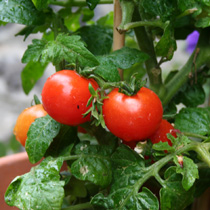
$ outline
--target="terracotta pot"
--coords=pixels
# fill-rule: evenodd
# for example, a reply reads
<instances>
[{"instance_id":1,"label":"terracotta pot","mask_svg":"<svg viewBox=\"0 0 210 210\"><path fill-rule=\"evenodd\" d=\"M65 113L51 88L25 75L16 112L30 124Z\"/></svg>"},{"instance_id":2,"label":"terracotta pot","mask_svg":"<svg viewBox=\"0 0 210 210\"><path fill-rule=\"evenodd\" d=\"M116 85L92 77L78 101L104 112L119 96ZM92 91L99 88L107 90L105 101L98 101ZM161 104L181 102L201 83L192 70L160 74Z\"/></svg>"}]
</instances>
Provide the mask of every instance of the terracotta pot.
<instances>
[{"instance_id":1,"label":"terracotta pot","mask_svg":"<svg viewBox=\"0 0 210 210\"><path fill-rule=\"evenodd\" d=\"M4 210L17 210L19 209L15 207L11 207L6 204L4 200L4 195L6 190L10 183L15 177L23 174L29 172L31 167L34 166L34 165L29 162L28 157L26 152L22 152L22 153L15 154L7 156L0 158L0 183L1 181L0 188L0 199L1 209Z\"/></svg>"}]
</instances>

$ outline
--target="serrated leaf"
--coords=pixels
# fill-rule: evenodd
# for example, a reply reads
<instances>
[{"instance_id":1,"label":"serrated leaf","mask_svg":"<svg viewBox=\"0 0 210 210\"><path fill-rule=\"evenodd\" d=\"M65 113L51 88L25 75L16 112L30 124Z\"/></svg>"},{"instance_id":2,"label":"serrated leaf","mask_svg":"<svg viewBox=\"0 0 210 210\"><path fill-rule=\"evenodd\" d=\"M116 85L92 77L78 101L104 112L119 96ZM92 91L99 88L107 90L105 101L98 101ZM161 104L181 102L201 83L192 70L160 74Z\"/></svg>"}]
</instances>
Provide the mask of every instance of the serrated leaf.
<instances>
[{"instance_id":1,"label":"serrated leaf","mask_svg":"<svg viewBox=\"0 0 210 210\"><path fill-rule=\"evenodd\" d=\"M77 135L77 131L76 127L73 127L61 124L61 126L60 130L58 134L53 140L53 141L50 145L45 154L45 157L48 156L56 157L70 155L70 153L74 145L79 142L78 136Z\"/></svg>"},{"instance_id":2,"label":"serrated leaf","mask_svg":"<svg viewBox=\"0 0 210 210\"><path fill-rule=\"evenodd\" d=\"M94 55L89 52L82 41L80 40L80 36L75 35L69 36L65 34L59 34L56 39L55 41L37 40L38 39L33 40L33 44L28 46L28 48L24 54L22 60L23 64L24 63L31 61L37 62L39 61L42 63L52 62L54 66L55 65L59 64L61 61L65 60L70 63L76 63L77 60L82 67L88 66L91 67L99 65L98 61Z\"/></svg>"},{"instance_id":3,"label":"serrated leaf","mask_svg":"<svg viewBox=\"0 0 210 210\"><path fill-rule=\"evenodd\" d=\"M42 23L45 19L45 14L36 10L35 6L33 5L32 1L18 0L1 0L0 3L0 20L5 22L22 24L27 25L38 25Z\"/></svg>"},{"instance_id":4,"label":"serrated leaf","mask_svg":"<svg viewBox=\"0 0 210 210\"><path fill-rule=\"evenodd\" d=\"M183 156L183 164L182 166L179 164L177 156L175 156L174 159L174 161L176 164L177 165L176 172L182 174L183 176L182 180L182 184L183 188L187 191L192 187L195 181L195 180L199 178L198 172L198 168L196 164L193 161L193 160L185 156Z\"/></svg>"},{"instance_id":5,"label":"serrated leaf","mask_svg":"<svg viewBox=\"0 0 210 210\"><path fill-rule=\"evenodd\" d=\"M31 163L35 163L39 161L44 155L49 146L53 140L54 136L55 138L59 132L60 128L60 123L59 123L54 120L48 115L44 116L46 117L37 118L31 125L27 134L26 146L25 147L27 153L30 161Z\"/></svg>"},{"instance_id":6,"label":"serrated leaf","mask_svg":"<svg viewBox=\"0 0 210 210\"><path fill-rule=\"evenodd\" d=\"M25 93L28 94L32 89L36 83L42 76L47 66L47 64L42 64L38 62L36 62L30 61L24 68L21 73L22 86Z\"/></svg>"},{"instance_id":7,"label":"serrated leaf","mask_svg":"<svg viewBox=\"0 0 210 210\"><path fill-rule=\"evenodd\" d=\"M184 209L190 204L193 202L194 198L193 193L194 195L194 187L193 187L187 191L182 187L182 177L181 175L176 173L176 167L172 166L173 167L168 168L164 174L165 180L163 188L161 188L160 193L160 198L161 210L169 210L167 209L173 210L177 210Z\"/></svg>"},{"instance_id":8,"label":"serrated leaf","mask_svg":"<svg viewBox=\"0 0 210 210\"><path fill-rule=\"evenodd\" d=\"M210 26L210 17L203 17L205 18L198 19L195 24L196 27L201 28L205 28Z\"/></svg>"},{"instance_id":9,"label":"serrated leaf","mask_svg":"<svg viewBox=\"0 0 210 210\"><path fill-rule=\"evenodd\" d=\"M172 147L167 143L169 142L161 142L161 141L158 143L153 144L153 147L151 147L155 150L160 151L168 151L171 152L169 151L174 152L175 150L176 149Z\"/></svg>"},{"instance_id":10,"label":"serrated leaf","mask_svg":"<svg viewBox=\"0 0 210 210\"><path fill-rule=\"evenodd\" d=\"M112 147L107 146L91 145L87 142L83 142L77 145L76 145L75 149L73 153L75 155L80 156L71 166L71 173L78 179L83 180L87 180L94 183L95 184L102 187L107 187L110 183L112 179L112 172L111 167L110 156L112 152Z\"/></svg>"},{"instance_id":11,"label":"serrated leaf","mask_svg":"<svg viewBox=\"0 0 210 210\"><path fill-rule=\"evenodd\" d=\"M182 132L188 132L197 134L204 135L210 134L210 110L209 110L205 108L184 108L176 115L175 120L175 128L180 130Z\"/></svg>"},{"instance_id":12,"label":"serrated leaf","mask_svg":"<svg viewBox=\"0 0 210 210\"><path fill-rule=\"evenodd\" d=\"M64 185L64 181L60 181L60 174L59 176L60 169L63 163L62 159L58 158L59 159L54 159L50 157L41 162L41 164L37 166L32 168L30 172L25 174L21 176L16 177L11 183L8 188L5 194L5 200L8 205L18 207L19 209L30 210L35 209L56 210L60 210L61 208L64 196L64 191L63 187Z\"/></svg>"},{"instance_id":13,"label":"serrated leaf","mask_svg":"<svg viewBox=\"0 0 210 210\"><path fill-rule=\"evenodd\" d=\"M85 26L80 28L77 32L82 38L87 45L87 49L92 53L95 55L102 55L109 54L111 50L112 47L113 37L112 35L113 33L112 29L103 26L97 25L92 25L90 26ZM94 33L94 37L93 35Z\"/></svg>"},{"instance_id":14,"label":"serrated leaf","mask_svg":"<svg viewBox=\"0 0 210 210\"><path fill-rule=\"evenodd\" d=\"M48 0L32 0L32 1L34 5L37 9L37 10L41 10L47 8L48 4L50 1Z\"/></svg>"}]
</instances>

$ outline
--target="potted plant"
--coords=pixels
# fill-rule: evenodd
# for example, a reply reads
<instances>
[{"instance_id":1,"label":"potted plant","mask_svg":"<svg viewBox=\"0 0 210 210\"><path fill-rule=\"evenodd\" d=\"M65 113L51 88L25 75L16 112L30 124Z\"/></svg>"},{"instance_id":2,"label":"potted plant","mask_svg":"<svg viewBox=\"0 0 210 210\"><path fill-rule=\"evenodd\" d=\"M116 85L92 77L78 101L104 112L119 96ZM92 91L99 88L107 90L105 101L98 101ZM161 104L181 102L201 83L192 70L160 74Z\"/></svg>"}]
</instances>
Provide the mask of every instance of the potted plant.
<instances>
[{"instance_id":1,"label":"potted plant","mask_svg":"<svg viewBox=\"0 0 210 210\"><path fill-rule=\"evenodd\" d=\"M48 78L39 97L35 95L33 107L40 107L47 113L38 116L31 112L19 123L18 119L15 136L25 147L29 161L36 166L13 179L5 193L5 200L8 205L24 209L60 210L87 209L122 209L143 210L150 209L157 210L200 209L201 205L203 210L208 209L208 194L210 166L210 117L209 98L210 94L209 65L210 46L209 37L209 2L204 0L168 1L145 0L137 1L120 0L114 2L114 11L93 21L94 11L98 4L113 4L110 0L95 1L95 0L80 1L35 0L31 1L3 0L0 4L0 20L2 25L8 22L23 24L25 28L17 34L27 38L30 34L39 32L43 34L42 39L34 39L25 52L21 60L26 65L21 74L23 89L27 95L43 73L49 63L55 65L55 73ZM177 48L177 40L184 40L196 30L199 36L194 50L185 63L175 69L168 69L167 76L162 76L162 65L172 60ZM64 171L60 169L64 162L68 164ZM28 119L33 119L27 127ZM26 137L22 138L24 132Z\"/></svg>"}]
</instances>

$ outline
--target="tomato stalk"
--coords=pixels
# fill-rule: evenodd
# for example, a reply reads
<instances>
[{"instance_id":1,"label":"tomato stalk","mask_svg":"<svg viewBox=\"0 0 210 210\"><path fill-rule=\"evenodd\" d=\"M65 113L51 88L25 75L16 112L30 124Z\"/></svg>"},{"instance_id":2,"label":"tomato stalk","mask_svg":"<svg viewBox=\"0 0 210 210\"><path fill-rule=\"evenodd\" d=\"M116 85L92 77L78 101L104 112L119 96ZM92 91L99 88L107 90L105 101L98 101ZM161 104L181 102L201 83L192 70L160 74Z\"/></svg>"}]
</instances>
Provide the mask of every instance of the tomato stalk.
<instances>
[{"instance_id":1,"label":"tomato stalk","mask_svg":"<svg viewBox=\"0 0 210 210\"><path fill-rule=\"evenodd\" d=\"M164 98L162 102L163 102L163 105L167 105L169 102L177 92L182 86L184 84L188 81L189 75L191 73L195 71L200 68L200 67L206 63L209 63L210 50L209 39L210 38L205 35L209 33L205 33L205 30L204 31L204 33L201 33L197 47L190 57L187 62L173 78L167 83L166 88L166 93ZM198 51L199 48L199 53Z\"/></svg>"}]
</instances>

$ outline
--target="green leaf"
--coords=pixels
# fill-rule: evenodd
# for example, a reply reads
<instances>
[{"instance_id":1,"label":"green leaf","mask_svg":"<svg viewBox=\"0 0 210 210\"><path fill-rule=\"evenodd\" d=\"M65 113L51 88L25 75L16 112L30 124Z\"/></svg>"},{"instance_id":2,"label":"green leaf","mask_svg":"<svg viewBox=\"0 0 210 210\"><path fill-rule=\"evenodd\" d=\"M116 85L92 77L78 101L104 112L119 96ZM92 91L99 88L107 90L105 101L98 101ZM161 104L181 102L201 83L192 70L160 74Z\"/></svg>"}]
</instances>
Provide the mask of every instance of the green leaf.
<instances>
[{"instance_id":1,"label":"green leaf","mask_svg":"<svg viewBox=\"0 0 210 210\"><path fill-rule=\"evenodd\" d=\"M158 200L153 193L150 192L147 188L143 188L142 192L138 193L139 189L139 183L144 183L146 171L143 159L135 152L128 147L121 144L113 154L111 157L112 162L113 178L109 194L104 196L101 192L94 197L91 202L94 205L102 207L112 210L117 209L130 210L128 209L139 210L143 210L148 209L159 210L159 205Z\"/></svg>"},{"instance_id":2,"label":"green leaf","mask_svg":"<svg viewBox=\"0 0 210 210\"><path fill-rule=\"evenodd\" d=\"M196 27L201 28L205 28L210 26L210 17L203 17L205 18L198 19L195 24Z\"/></svg>"},{"instance_id":3,"label":"green leaf","mask_svg":"<svg viewBox=\"0 0 210 210\"><path fill-rule=\"evenodd\" d=\"M75 160L71 166L71 172L77 179L84 180L92 182L97 185L103 187L107 187L110 183L112 179L112 172L111 167L110 156L112 153L112 147L107 146L91 145L87 142L83 142L81 143L76 145L75 149L73 153L75 155L79 156L79 157L76 161Z\"/></svg>"},{"instance_id":4,"label":"green leaf","mask_svg":"<svg viewBox=\"0 0 210 210\"><path fill-rule=\"evenodd\" d=\"M175 120L175 128L180 130L182 132L188 132L197 134L204 135L210 134L210 110L209 110L205 108L184 108L176 115Z\"/></svg>"},{"instance_id":5,"label":"green leaf","mask_svg":"<svg viewBox=\"0 0 210 210\"><path fill-rule=\"evenodd\" d=\"M160 56L165 57L170 60L172 59L174 52L177 48L176 43L176 41L174 37L174 32L172 26L168 23L164 30L164 34L162 36L160 40L157 44L155 48L156 52L157 55Z\"/></svg>"},{"instance_id":6,"label":"green leaf","mask_svg":"<svg viewBox=\"0 0 210 210\"><path fill-rule=\"evenodd\" d=\"M99 60L100 64L94 71L94 74L96 74L103 78L105 81L112 82L116 82L120 81L120 76L118 71L117 68L114 63L110 62L110 61L109 57L105 56L101 56L96 58Z\"/></svg>"},{"instance_id":7,"label":"green leaf","mask_svg":"<svg viewBox=\"0 0 210 210\"><path fill-rule=\"evenodd\" d=\"M44 116L46 117L37 118L31 125L27 134L27 137L25 149L26 149L29 159L31 163L35 163L39 161L44 155L49 146L53 140L54 136L55 138L59 132L60 128L60 124L54 120L48 115Z\"/></svg>"},{"instance_id":8,"label":"green leaf","mask_svg":"<svg viewBox=\"0 0 210 210\"><path fill-rule=\"evenodd\" d=\"M21 73L22 86L25 93L27 94L29 93L36 83L42 76L47 66L47 64L44 64L37 62L30 61L24 68Z\"/></svg>"},{"instance_id":9,"label":"green leaf","mask_svg":"<svg viewBox=\"0 0 210 210\"><path fill-rule=\"evenodd\" d=\"M114 12L112 11L110 12L104 16L97 20L97 24L99 25L106 26L110 28L113 28Z\"/></svg>"},{"instance_id":10,"label":"green leaf","mask_svg":"<svg viewBox=\"0 0 210 210\"><path fill-rule=\"evenodd\" d=\"M160 193L160 198L161 210L177 210L184 209L190 204L193 202L194 198L193 193L194 195L194 187L191 188L187 191L186 192L182 185L182 177L181 175L176 173L176 167L173 166L173 167L168 168L165 173L164 176L166 180L164 182L163 188L161 188Z\"/></svg>"},{"instance_id":11,"label":"green leaf","mask_svg":"<svg viewBox=\"0 0 210 210\"><path fill-rule=\"evenodd\" d=\"M60 177L59 173L63 162L60 158L56 159L50 157L44 160L43 160L41 164L37 166L32 168L30 172L25 174L21 176L16 177L11 183L8 188L5 194L5 200L8 205L18 207L19 209L30 210L34 209L53 210L60 210L61 208L64 196L64 191L63 187L64 185L64 181L60 181Z\"/></svg>"},{"instance_id":12,"label":"green leaf","mask_svg":"<svg viewBox=\"0 0 210 210\"><path fill-rule=\"evenodd\" d=\"M32 1L34 5L37 9L38 10L46 9L48 5L48 2L49 4L50 0L32 0Z\"/></svg>"},{"instance_id":13,"label":"green leaf","mask_svg":"<svg viewBox=\"0 0 210 210\"><path fill-rule=\"evenodd\" d=\"M160 151L165 151L166 150L170 152L170 151L173 152L175 151L175 148L171 147L168 143L169 142L161 142L161 141L158 143L153 144L153 147L151 147L155 150Z\"/></svg>"},{"instance_id":14,"label":"green leaf","mask_svg":"<svg viewBox=\"0 0 210 210\"><path fill-rule=\"evenodd\" d=\"M35 6L33 5L32 1L28 0L1 0L0 3L0 20L6 22L22 24L27 25L38 25L42 24L45 19L45 14L36 10Z\"/></svg>"},{"instance_id":15,"label":"green leaf","mask_svg":"<svg viewBox=\"0 0 210 210\"><path fill-rule=\"evenodd\" d=\"M183 188L187 191L192 187L195 181L195 180L199 178L198 172L198 168L196 164L193 161L193 160L185 156L183 156L183 165L180 165L179 161L178 163L178 159L176 155L174 158L174 161L176 164L177 165L176 172L181 174L183 175L182 184Z\"/></svg>"},{"instance_id":16,"label":"green leaf","mask_svg":"<svg viewBox=\"0 0 210 210\"><path fill-rule=\"evenodd\" d=\"M40 40L36 40L38 39L33 40L33 44L28 46L28 48L24 54L22 60L23 64L24 63L31 61L44 63L51 62L52 62L54 66L65 60L70 63L76 63L77 60L81 66L87 66L91 67L99 65L98 61L93 54L90 53L84 45L84 43L80 40L80 36L75 35L69 36L65 34L59 34L56 39L56 40L52 41Z\"/></svg>"},{"instance_id":17,"label":"green leaf","mask_svg":"<svg viewBox=\"0 0 210 210\"><path fill-rule=\"evenodd\" d=\"M100 0L86 0L86 2L90 10L91 9L92 10L96 7Z\"/></svg>"},{"instance_id":18,"label":"green leaf","mask_svg":"<svg viewBox=\"0 0 210 210\"><path fill-rule=\"evenodd\" d=\"M177 13L177 1L159 0L160 1L148 0L142 0L141 3L145 13L146 13L151 16L156 18L158 16L164 21L172 19Z\"/></svg>"},{"instance_id":19,"label":"green leaf","mask_svg":"<svg viewBox=\"0 0 210 210\"><path fill-rule=\"evenodd\" d=\"M142 191L141 192L136 194L137 195L130 195L132 192L132 190L128 188L119 190L115 192L114 192L107 198L101 193L100 193L93 197L91 201L92 204L98 206L106 208L104 209L114 210L118 209L125 210L147 210L145 209L154 210L158 210L159 208L159 203L157 197L147 188L143 187Z\"/></svg>"},{"instance_id":20,"label":"green leaf","mask_svg":"<svg viewBox=\"0 0 210 210\"><path fill-rule=\"evenodd\" d=\"M70 153L73 147L79 140L77 136L77 131L76 127L72 127L65 125L61 124L61 126L60 130L58 134L53 140L53 141L50 145L45 154L45 157L48 156L56 157L70 155Z\"/></svg>"},{"instance_id":21,"label":"green leaf","mask_svg":"<svg viewBox=\"0 0 210 210\"><path fill-rule=\"evenodd\" d=\"M85 26L80 28L77 32L82 38L87 45L87 49L92 53L95 55L100 55L109 54L111 50L112 46L113 39L112 35L113 33L112 29L103 26L97 25L92 25L90 26Z\"/></svg>"},{"instance_id":22,"label":"green leaf","mask_svg":"<svg viewBox=\"0 0 210 210\"><path fill-rule=\"evenodd\" d=\"M5 144L2 142L0 142L0 157L1 157L5 156L7 152L7 148Z\"/></svg>"},{"instance_id":23,"label":"green leaf","mask_svg":"<svg viewBox=\"0 0 210 210\"><path fill-rule=\"evenodd\" d=\"M107 56L110 61L111 62L117 67L121 69L127 69L133 66L134 64L139 63L143 63L150 57L145 53L138 50L138 49L126 47L124 47L120 49L113 52L109 55Z\"/></svg>"}]
</instances>

